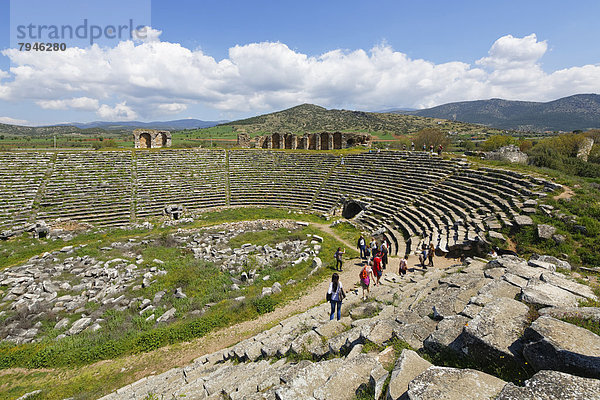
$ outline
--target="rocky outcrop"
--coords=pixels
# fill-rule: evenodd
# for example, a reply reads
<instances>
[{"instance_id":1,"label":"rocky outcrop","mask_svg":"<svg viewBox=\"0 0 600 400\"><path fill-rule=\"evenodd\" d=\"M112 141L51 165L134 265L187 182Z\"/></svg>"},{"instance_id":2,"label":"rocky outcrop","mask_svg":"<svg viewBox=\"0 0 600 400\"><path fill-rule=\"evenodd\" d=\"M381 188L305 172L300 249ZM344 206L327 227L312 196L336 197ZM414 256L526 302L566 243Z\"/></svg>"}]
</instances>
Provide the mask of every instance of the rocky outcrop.
<instances>
[{"instance_id":1,"label":"rocky outcrop","mask_svg":"<svg viewBox=\"0 0 600 400\"><path fill-rule=\"evenodd\" d=\"M476 399L491 399L498 395L506 383L500 379L476 370L468 369L460 369L432 366L425 371L410 382L407 394L409 400L437 400L442 398L449 400Z\"/></svg>"},{"instance_id":2,"label":"rocky outcrop","mask_svg":"<svg viewBox=\"0 0 600 400\"><path fill-rule=\"evenodd\" d=\"M495 400L537 400L541 399L556 400L600 400L600 380L579 377L555 371L547 370L542 370L526 381L524 387L517 386L511 383L507 384Z\"/></svg>"},{"instance_id":3,"label":"rocky outcrop","mask_svg":"<svg viewBox=\"0 0 600 400\"><path fill-rule=\"evenodd\" d=\"M387 393L386 396L386 400L398 400L407 392L409 384L412 380L433 365L422 358L413 350L403 350L392 371Z\"/></svg>"},{"instance_id":4,"label":"rocky outcrop","mask_svg":"<svg viewBox=\"0 0 600 400\"><path fill-rule=\"evenodd\" d=\"M342 309L349 314L340 321L329 321L329 304L323 304L286 319L275 326L227 349L199 358L190 365L143 379L107 396L105 400L123 400L144 398L150 393L160 396L183 396L201 399L224 397L234 399L350 399L369 393L389 399L457 399L522 398L542 399L592 397L598 381L578 376L597 376L598 337L585 329L545 316L530 324L531 313L529 306L515 299L532 282L544 284L571 294L573 290L585 291L569 283L577 284L539 262L530 263L515 256L502 256L487 264L477 260L468 260L465 266L444 271L433 269L401 278L386 270L381 285L372 288L371 295L376 301L363 302L358 290L349 289ZM502 370L554 369L568 372L540 371L521 387L474 369L462 369L434 366L422 357L452 350L456 357L465 357L474 365L498 367ZM394 357L393 342L407 343L419 352L405 349ZM392 364L387 391L382 390ZM559 308L548 308L558 314Z\"/></svg>"},{"instance_id":5,"label":"rocky outcrop","mask_svg":"<svg viewBox=\"0 0 600 400\"><path fill-rule=\"evenodd\" d=\"M527 154L523 153L518 146L514 145L508 145L500 148L494 151L485 153L485 159L495 160L506 161L513 163L527 164L528 158Z\"/></svg>"},{"instance_id":6,"label":"rocky outcrop","mask_svg":"<svg viewBox=\"0 0 600 400\"><path fill-rule=\"evenodd\" d=\"M465 327L461 336L462 342L462 351L483 365L490 364L514 364L518 362L515 358L521 359L522 345L520 339L529 322L528 316L529 308L524 304L515 300L504 298L497 298L485 306Z\"/></svg>"},{"instance_id":7,"label":"rocky outcrop","mask_svg":"<svg viewBox=\"0 0 600 400\"><path fill-rule=\"evenodd\" d=\"M524 356L535 370L550 369L587 377L600 378L600 337L588 330L547 316L542 316L532 323L526 332L526 344L523 351Z\"/></svg>"}]
</instances>

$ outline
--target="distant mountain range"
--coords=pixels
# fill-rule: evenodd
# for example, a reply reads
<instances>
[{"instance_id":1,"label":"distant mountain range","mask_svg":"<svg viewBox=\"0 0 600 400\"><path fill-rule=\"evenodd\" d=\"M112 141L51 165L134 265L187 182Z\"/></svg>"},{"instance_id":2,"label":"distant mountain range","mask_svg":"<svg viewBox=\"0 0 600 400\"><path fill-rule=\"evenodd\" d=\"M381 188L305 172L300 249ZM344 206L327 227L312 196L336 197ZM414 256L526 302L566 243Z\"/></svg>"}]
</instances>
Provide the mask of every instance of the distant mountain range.
<instances>
[{"instance_id":1,"label":"distant mountain range","mask_svg":"<svg viewBox=\"0 0 600 400\"><path fill-rule=\"evenodd\" d=\"M585 130L595 128L600 128L600 94L578 94L548 102L538 102L516 101L497 99L470 101L450 103L431 108L412 111L399 109L387 111L400 114L446 119L471 123L481 124L501 129L528 131L562 131Z\"/></svg>"},{"instance_id":2,"label":"distant mountain range","mask_svg":"<svg viewBox=\"0 0 600 400\"><path fill-rule=\"evenodd\" d=\"M70 123L45 126L32 127L6 124L0 124L0 134L38 136L79 134L88 135L117 134L130 133L134 129L160 129L174 131L188 129L209 128L228 121L206 121L195 119L180 119L182 120L145 122L136 121L114 122L97 121L86 123Z\"/></svg>"},{"instance_id":3,"label":"distant mountain range","mask_svg":"<svg viewBox=\"0 0 600 400\"><path fill-rule=\"evenodd\" d=\"M112 122L97 121L86 123L76 123L60 124L56 126L74 126L81 129L98 128L108 130L117 130L143 128L150 129L179 130L188 129L209 128L229 121L224 120L218 121L206 121L195 119L181 119L179 120L146 122L134 121Z\"/></svg>"}]
</instances>

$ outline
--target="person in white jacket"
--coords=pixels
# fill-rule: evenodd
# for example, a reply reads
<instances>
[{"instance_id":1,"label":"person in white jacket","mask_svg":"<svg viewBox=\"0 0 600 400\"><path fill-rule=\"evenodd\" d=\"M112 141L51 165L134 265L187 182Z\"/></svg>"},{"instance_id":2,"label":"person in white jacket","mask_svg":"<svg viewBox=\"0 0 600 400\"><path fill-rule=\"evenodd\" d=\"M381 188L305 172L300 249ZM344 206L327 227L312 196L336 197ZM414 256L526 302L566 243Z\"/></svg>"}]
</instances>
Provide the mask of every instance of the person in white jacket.
<instances>
[{"instance_id":1,"label":"person in white jacket","mask_svg":"<svg viewBox=\"0 0 600 400\"><path fill-rule=\"evenodd\" d=\"M333 273L332 278L327 294L327 299L331 302L331 307L330 320L333 320L335 313L337 307L337 320L341 320L341 307L342 301L345 296L345 293L343 289L342 284L339 280L339 276L337 273Z\"/></svg>"}]
</instances>

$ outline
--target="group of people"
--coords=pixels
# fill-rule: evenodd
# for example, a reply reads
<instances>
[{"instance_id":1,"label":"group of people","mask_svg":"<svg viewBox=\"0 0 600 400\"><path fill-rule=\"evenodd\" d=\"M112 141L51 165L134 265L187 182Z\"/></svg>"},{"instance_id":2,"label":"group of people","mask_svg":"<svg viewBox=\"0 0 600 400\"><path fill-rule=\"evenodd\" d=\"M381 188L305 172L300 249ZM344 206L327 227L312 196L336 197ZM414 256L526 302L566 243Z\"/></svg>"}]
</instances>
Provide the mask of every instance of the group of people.
<instances>
[{"instance_id":1,"label":"group of people","mask_svg":"<svg viewBox=\"0 0 600 400\"><path fill-rule=\"evenodd\" d=\"M386 237L379 244L374 237L368 245L365 238L362 234L356 243L359 250L363 265L359 274L360 284L362 291L362 297L364 301L369 295L369 291L371 283L375 286L379 285L383 272L387 268L390 245ZM327 294L327 299L331 304L330 320L341 318L341 304L346 295L339 279L338 273L334 273ZM433 243L428 246L424 244L419 255L419 261L424 270L428 266L434 266L433 262L435 251ZM338 247L334 257L336 262L335 270L342 271L342 258L345 253L345 249ZM399 263L399 269L398 274L403 277L408 271L408 263L406 257L402 257Z\"/></svg>"},{"instance_id":2,"label":"group of people","mask_svg":"<svg viewBox=\"0 0 600 400\"><path fill-rule=\"evenodd\" d=\"M437 152L438 156L441 156L443 148L444 147L440 144L437 148ZM432 155L434 154L434 149L435 149L434 145L429 145L429 150ZM414 142L411 142L411 151L415 151L415 146ZM422 149L424 153L425 152L427 151L427 147L424 143ZM407 146L405 143L403 146L403 150L405 151L407 150Z\"/></svg>"}]
</instances>

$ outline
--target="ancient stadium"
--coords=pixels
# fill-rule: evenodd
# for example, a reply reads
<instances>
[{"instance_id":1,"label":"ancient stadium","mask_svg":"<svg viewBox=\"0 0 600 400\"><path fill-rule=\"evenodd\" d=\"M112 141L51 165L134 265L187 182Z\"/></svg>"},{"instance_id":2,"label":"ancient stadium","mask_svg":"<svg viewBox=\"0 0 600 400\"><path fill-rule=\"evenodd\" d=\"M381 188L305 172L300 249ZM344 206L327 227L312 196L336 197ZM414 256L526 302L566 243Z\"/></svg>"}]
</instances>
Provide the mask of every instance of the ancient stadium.
<instances>
[{"instance_id":1,"label":"ancient stadium","mask_svg":"<svg viewBox=\"0 0 600 400\"><path fill-rule=\"evenodd\" d=\"M600 336L567 320L574 316L598 323L598 312L596 294L583 278L572 279L570 262L550 256L487 255L510 234L528 233L551 244L562 240L553 227L536 223L531 215L556 211L544 201L563 192L563 186L546 177L478 164L461 157L439 156L430 152L382 150L342 151L266 149L163 149L104 151L44 151L0 152L0 339L0 364L13 380L24 367L38 372L13 385L9 397L134 399L435 399L439 398L554 399L600 399ZM368 241L390 242L389 263L380 281L363 301L358 276L362 263L355 247L361 232ZM333 254L338 247L346 248L340 279L347 293L340 320L330 320L330 304L324 300L334 266ZM433 244L436 264L426 268L416 260L421 248ZM167 146L167 136L141 137L147 148L156 140ZM409 274L399 276L399 259L409 260Z\"/></svg>"}]
</instances>

